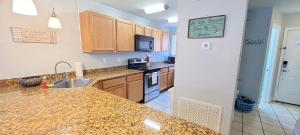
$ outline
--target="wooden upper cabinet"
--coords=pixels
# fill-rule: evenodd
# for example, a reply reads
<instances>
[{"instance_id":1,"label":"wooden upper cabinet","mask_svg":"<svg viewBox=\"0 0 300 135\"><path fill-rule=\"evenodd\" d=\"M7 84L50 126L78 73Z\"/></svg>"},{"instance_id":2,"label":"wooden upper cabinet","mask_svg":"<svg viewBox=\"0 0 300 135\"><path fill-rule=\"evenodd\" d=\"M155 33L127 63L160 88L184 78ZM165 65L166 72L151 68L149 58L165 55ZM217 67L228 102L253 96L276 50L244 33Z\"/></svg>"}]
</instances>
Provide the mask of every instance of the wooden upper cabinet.
<instances>
[{"instance_id":1,"label":"wooden upper cabinet","mask_svg":"<svg viewBox=\"0 0 300 135\"><path fill-rule=\"evenodd\" d=\"M136 34L143 35L145 35L145 27L140 25L135 25L135 30Z\"/></svg>"},{"instance_id":2,"label":"wooden upper cabinet","mask_svg":"<svg viewBox=\"0 0 300 135\"><path fill-rule=\"evenodd\" d=\"M134 51L134 44L135 28L135 24L134 24L130 22L121 20L117 20L117 25L116 23L117 29L117 51L123 51L125 52Z\"/></svg>"},{"instance_id":3,"label":"wooden upper cabinet","mask_svg":"<svg viewBox=\"0 0 300 135\"><path fill-rule=\"evenodd\" d=\"M153 36L152 32L153 34L153 30L150 28L145 27L145 36L149 36L152 37Z\"/></svg>"},{"instance_id":4,"label":"wooden upper cabinet","mask_svg":"<svg viewBox=\"0 0 300 135\"><path fill-rule=\"evenodd\" d=\"M163 32L162 41L162 51L165 51L163 52L169 51L170 41L170 36L169 32Z\"/></svg>"},{"instance_id":5,"label":"wooden upper cabinet","mask_svg":"<svg viewBox=\"0 0 300 135\"><path fill-rule=\"evenodd\" d=\"M162 31L157 29L153 29L153 34L152 32L154 39L154 50L155 52L159 52L162 51Z\"/></svg>"},{"instance_id":6,"label":"wooden upper cabinet","mask_svg":"<svg viewBox=\"0 0 300 135\"><path fill-rule=\"evenodd\" d=\"M116 20L112 17L104 15L90 11L87 11L80 13L80 20L82 43L82 47L84 52L95 52L100 51L98 52L105 51L112 52L116 50L116 33L115 22Z\"/></svg>"}]
</instances>

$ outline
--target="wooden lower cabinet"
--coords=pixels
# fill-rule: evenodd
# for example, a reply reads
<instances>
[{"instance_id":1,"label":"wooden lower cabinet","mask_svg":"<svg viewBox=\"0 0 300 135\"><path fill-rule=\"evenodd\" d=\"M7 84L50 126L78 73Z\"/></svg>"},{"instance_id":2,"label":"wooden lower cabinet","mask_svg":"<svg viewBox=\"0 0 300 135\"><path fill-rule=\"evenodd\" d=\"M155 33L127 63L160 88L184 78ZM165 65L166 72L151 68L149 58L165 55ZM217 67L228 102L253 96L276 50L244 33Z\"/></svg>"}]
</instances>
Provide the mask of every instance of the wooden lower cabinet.
<instances>
[{"instance_id":1,"label":"wooden lower cabinet","mask_svg":"<svg viewBox=\"0 0 300 135\"><path fill-rule=\"evenodd\" d=\"M127 93L128 97L127 97L128 99L133 101L138 102L142 100L143 100L143 80L139 80L135 81L127 83Z\"/></svg>"},{"instance_id":2,"label":"wooden lower cabinet","mask_svg":"<svg viewBox=\"0 0 300 135\"><path fill-rule=\"evenodd\" d=\"M175 69L174 67L170 67L168 68L164 68L160 69L160 91L162 91L168 88L173 87L174 83L174 77Z\"/></svg>"},{"instance_id":3,"label":"wooden lower cabinet","mask_svg":"<svg viewBox=\"0 0 300 135\"><path fill-rule=\"evenodd\" d=\"M168 87L170 87L174 86L174 76L175 72L174 71L170 71L169 73L168 71Z\"/></svg>"},{"instance_id":4,"label":"wooden lower cabinet","mask_svg":"<svg viewBox=\"0 0 300 135\"><path fill-rule=\"evenodd\" d=\"M126 84L122 84L124 85L121 85L105 89L103 90L106 91L115 95L125 98L127 98L126 89Z\"/></svg>"},{"instance_id":5,"label":"wooden lower cabinet","mask_svg":"<svg viewBox=\"0 0 300 135\"><path fill-rule=\"evenodd\" d=\"M131 75L128 76L115 78L107 80L101 81L100 81L93 86L97 88L108 92L121 97L137 102L143 100L143 73L140 73Z\"/></svg>"},{"instance_id":6,"label":"wooden lower cabinet","mask_svg":"<svg viewBox=\"0 0 300 135\"><path fill-rule=\"evenodd\" d=\"M160 91L164 90L164 89L168 88L168 73L161 73L160 76Z\"/></svg>"}]
</instances>

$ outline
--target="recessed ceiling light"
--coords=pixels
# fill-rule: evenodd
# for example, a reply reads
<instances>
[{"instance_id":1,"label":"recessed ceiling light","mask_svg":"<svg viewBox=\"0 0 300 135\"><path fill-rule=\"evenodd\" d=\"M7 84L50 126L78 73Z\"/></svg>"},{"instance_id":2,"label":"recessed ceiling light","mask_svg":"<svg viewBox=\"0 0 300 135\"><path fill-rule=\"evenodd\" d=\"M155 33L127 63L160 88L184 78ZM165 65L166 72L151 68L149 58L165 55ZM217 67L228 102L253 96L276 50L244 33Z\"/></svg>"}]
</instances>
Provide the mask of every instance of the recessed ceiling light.
<instances>
[{"instance_id":1,"label":"recessed ceiling light","mask_svg":"<svg viewBox=\"0 0 300 135\"><path fill-rule=\"evenodd\" d=\"M172 17L168 18L168 22L171 23L177 23L178 21L178 17L176 16L174 17Z\"/></svg>"},{"instance_id":2,"label":"recessed ceiling light","mask_svg":"<svg viewBox=\"0 0 300 135\"><path fill-rule=\"evenodd\" d=\"M150 6L145 8L144 11L146 14L150 14L164 11L168 8L168 6L164 4L154 4L156 5L152 5Z\"/></svg>"}]
</instances>

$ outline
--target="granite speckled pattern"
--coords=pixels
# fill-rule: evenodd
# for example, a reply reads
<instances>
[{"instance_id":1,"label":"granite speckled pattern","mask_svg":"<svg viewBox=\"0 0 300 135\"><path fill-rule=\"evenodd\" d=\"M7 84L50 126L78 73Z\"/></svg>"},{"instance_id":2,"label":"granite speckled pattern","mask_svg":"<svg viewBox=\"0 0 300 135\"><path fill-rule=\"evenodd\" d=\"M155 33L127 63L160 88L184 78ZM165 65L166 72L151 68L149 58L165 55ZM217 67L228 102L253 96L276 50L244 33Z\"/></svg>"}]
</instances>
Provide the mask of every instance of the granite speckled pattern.
<instances>
[{"instance_id":1,"label":"granite speckled pattern","mask_svg":"<svg viewBox=\"0 0 300 135\"><path fill-rule=\"evenodd\" d=\"M88 75L85 77L95 78L96 80L88 86L83 88L61 89L54 89L42 90L36 87L32 88L23 89L19 87L8 87L0 88L0 102L0 134L28 134L32 135L39 134L97 134L131 134L135 134L139 135L146 134L189 135L217 135L213 131L174 117L164 113L150 109L143 105L135 103L126 99L121 98L91 86L98 81L138 73L141 71L121 69L123 70L118 70ZM11 89L19 89L17 90L9 90Z\"/></svg>"},{"instance_id":2,"label":"granite speckled pattern","mask_svg":"<svg viewBox=\"0 0 300 135\"><path fill-rule=\"evenodd\" d=\"M151 65L146 68L150 70L160 68L173 67L176 65L174 64L170 64L163 62L152 62L149 64Z\"/></svg>"},{"instance_id":3,"label":"granite speckled pattern","mask_svg":"<svg viewBox=\"0 0 300 135\"><path fill-rule=\"evenodd\" d=\"M95 80L87 86L92 86L96 83L103 80L107 80L109 79L121 77L130 75L139 73L143 73L142 71L120 68L122 69L117 70L113 70L101 72L95 72L94 74L90 74L83 76L86 78L90 78Z\"/></svg>"}]
</instances>

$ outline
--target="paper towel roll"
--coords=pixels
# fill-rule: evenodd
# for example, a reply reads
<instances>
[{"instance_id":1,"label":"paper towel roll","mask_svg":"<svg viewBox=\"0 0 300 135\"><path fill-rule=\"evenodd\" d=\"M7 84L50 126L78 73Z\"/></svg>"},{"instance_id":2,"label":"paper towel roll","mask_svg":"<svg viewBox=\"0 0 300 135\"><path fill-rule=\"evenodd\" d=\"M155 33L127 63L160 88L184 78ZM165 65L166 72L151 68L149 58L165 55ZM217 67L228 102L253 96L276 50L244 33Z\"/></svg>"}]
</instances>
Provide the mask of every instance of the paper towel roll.
<instances>
[{"instance_id":1,"label":"paper towel roll","mask_svg":"<svg viewBox=\"0 0 300 135\"><path fill-rule=\"evenodd\" d=\"M76 78L83 78L83 70L82 63L80 62L75 62L75 68Z\"/></svg>"}]
</instances>

